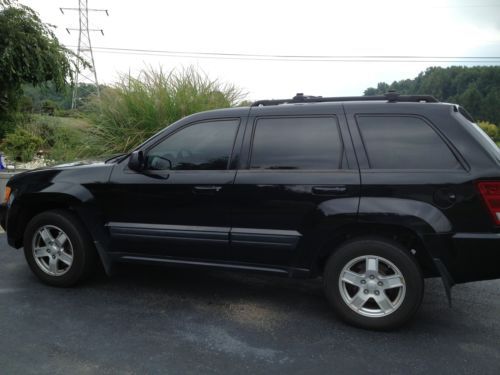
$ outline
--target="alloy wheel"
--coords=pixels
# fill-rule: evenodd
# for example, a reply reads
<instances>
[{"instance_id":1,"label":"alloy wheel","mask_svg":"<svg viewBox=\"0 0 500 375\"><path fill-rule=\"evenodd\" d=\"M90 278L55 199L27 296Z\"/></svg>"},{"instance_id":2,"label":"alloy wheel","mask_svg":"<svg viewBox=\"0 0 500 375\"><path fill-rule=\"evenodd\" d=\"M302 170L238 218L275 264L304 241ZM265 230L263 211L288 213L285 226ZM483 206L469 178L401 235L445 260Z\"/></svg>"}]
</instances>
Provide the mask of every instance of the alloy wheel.
<instances>
[{"instance_id":1,"label":"alloy wheel","mask_svg":"<svg viewBox=\"0 0 500 375\"><path fill-rule=\"evenodd\" d=\"M404 299L406 291L406 285L404 277L400 270L391 262L383 257L372 255L367 255L353 259L342 269L339 279L339 287L342 298L349 307L357 313L364 316L376 318L389 315L398 309Z\"/></svg>"},{"instance_id":2,"label":"alloy wheel","mask_svg":"<svg viewBox=\"0 0 500 375\"><path fill-rule=\"evenodd\" d=\"M38 267L47 274L53 276L61 276L65 274L70 270L73 263L74 253L72 244L66 233L58 227L53 225L45 225L37 230L33 238L32 246L33 256Z\"/></svg>"}]
</instances>

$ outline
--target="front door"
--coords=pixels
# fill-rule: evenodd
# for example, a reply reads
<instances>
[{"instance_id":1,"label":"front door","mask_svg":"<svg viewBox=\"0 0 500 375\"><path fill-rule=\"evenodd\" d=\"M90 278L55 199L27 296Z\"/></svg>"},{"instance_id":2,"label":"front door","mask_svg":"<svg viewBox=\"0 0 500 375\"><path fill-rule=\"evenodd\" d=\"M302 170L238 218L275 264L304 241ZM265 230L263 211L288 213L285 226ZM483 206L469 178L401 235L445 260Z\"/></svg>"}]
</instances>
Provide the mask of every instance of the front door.
<instances>
[{"instance_id":1,"label":"front door","mask_svg":"<svg viewBox=\"0 0 500 375\"><path fill-rule=\"evenodd\" d=\"M139 172L128 169L126 160L115 167L110 180L112 187L110 196L107 203L108 226L111 237L111 252L160 257L218 259L224 258L228 250L230 223L227 196L235 177L235 171L228 168L241 119L215 119L188 124L177 129L145 150L145 169Z\"/></svg>"}]
</instances>

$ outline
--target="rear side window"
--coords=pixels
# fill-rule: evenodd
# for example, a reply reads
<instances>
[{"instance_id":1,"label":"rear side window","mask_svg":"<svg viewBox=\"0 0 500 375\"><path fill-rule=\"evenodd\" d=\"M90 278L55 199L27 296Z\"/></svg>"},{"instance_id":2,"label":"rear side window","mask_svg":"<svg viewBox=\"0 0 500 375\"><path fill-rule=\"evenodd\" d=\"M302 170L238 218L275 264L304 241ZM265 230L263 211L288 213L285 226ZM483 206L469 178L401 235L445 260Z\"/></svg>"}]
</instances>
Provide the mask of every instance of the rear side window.
<instances>
[{"instance_id":1,"label":"rear side window","mask_svg":"<svg viewBox=\"0 0 500 375\"><path fill-rule=\"evenodd\" d=\"M461 169L462 167L444 141L429 124L420 118L408 116L357 116L357 121L368 156L370 167L376 169Z\"/></svg>"},{"instance_id":2,"label":"rear side window","mask_svg":"<svg viewBox=\"0 0 500 375\"><path fill-rule=\"evenodd\" d=\"M251 159L251 169L280 169L307 170L338 169L340 166L343 148L337 121L334 117L291 117L287 118L262 118L257 120L255 129Z\"/></svg>"}]
</instances>

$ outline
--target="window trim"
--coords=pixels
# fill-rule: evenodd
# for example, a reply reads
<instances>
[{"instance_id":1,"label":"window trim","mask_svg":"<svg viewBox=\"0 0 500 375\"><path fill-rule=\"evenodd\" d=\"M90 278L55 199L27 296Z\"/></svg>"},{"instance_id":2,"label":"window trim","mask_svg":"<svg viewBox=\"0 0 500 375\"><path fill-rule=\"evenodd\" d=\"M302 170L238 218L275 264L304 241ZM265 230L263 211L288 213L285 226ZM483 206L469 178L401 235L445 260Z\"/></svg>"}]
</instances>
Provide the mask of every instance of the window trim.
<instances>
[{"instance_id":1,"label":"window trim","mask_svg":"<svg viewBox=\"0 0 500 375\"><path fill-rule=\"evenodd\" d=\"M361 141L361 145L365 154L368 165L368 168L359 168L363 171L374 171L399 173L403 172L422 173L430 173L435 172L439 173L443 171L466 172L470 172L470 167L463 157L455 147L441 131L438 127L433 124L429 119L424 116L418 114L398 113L357 113L353 116L355 121L356 129L359 135ZM442 141L459 164L461 169L450 168L434 169L412 168L373 168L371 164L370 159L365 140L358 121L359 117L397 117L399 118L403 117L416 118L422 121L429 126Z\"/></svg>"},{"instance_id":2,"label":"window trim","mask_svg":"<svg viewBox=\"0 0 500 375\"><path fill-rule=\"evenodd\" d=\"M158 170L145 169L146 172L153 172L158 173L165 172L169 173L176 172L186 172L184 171L193 172L222 171L228 171L233 157L236 145L236 141L241 127L242 121L242 117L224 117L220 118L213 118L197 120L183 125L169 133L164 135L154 142L149 145L143 149L144 154L144 158L146 159L151 149L155 147L162 142L188 127L202 123L214 122L231 121L238 121L235 134L230 152L228 161L225 169L216 169L218 170L209 169L178 170L174 169Z\"/></svg>"},{"instance_id":3,"label":"window trim","mask_svg":"<svg viewBox=\"0 0 500 375\"><path fill-rule=\"evenodd\" d=\"M254 117L251 130L250 141L247 160L243 169L245 170L259 172L286 172L290 173L320 171L335 171L344 170L343 163L345 152L345 145L340 126L339 117L335 114L323 114L321 115L272 115L258 116ZM290 119L290 118L294 119L299 118L321 118L334 119L340 141L339 160L337 168L327 169L256 169L258 168L252 169L251 165L254 148L254 144L255 134L257 126L257 121L265 119Z\"/></svg>"}]
</instances>

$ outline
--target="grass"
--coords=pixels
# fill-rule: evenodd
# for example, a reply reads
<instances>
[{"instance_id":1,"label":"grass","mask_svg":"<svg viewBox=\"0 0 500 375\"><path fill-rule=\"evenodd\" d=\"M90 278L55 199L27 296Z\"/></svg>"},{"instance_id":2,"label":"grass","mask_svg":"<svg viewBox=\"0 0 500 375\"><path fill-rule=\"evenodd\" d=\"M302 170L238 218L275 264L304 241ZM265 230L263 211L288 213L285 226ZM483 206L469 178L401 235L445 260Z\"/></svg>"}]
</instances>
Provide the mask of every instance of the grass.
<instances>
[{"instance_id":1,"label":"grass","mask_svg":"<svg viewBox=\"0 0 500 375\"><path fill-rule=\"evenodd\" d=\"M243 96L240 90L234 86L213 80L191 68L185 70L166 73L161 70L145 70L135 77L128 75L122 76L120 81L112 87L102 91L100 99L95 98L86 109L90 120L94 124L92 132L98 145L110 153L126 152L153 135L160 130L183 117L193 113L213 109L234 106Z\"/></svg>"}]
</instances>

